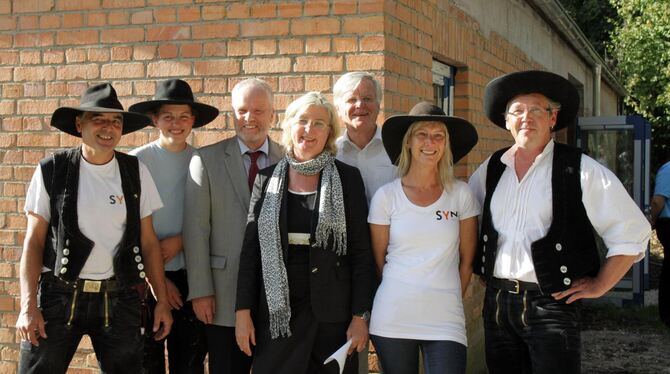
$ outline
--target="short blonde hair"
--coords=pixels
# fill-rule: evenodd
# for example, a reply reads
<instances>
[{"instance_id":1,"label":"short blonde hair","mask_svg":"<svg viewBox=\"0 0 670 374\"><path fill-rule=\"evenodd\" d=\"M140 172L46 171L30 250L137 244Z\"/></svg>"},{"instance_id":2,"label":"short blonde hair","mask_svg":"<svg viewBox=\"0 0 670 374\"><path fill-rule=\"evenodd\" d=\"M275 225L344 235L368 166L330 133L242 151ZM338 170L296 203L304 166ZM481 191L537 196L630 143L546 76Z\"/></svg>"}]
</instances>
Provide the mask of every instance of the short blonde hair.
<instances>
[{"instance_id":1,"label":"short blonde hair","mask_svg":"<svg viewBox=\"0 0 670 374\"><path fill-rule=\"evenodd\" d=\"M453 166L453 157L450 145L450 137L448 129L446 125L439 121L418 121L411 124L403 137L401 153L399 157L398 166L398 174L400 178L408 174L411 164L412 159L410 145L411 136L417 131L433 123L440 123L444 127L446 136L445 139L445 151L438 163L438 177L444 189L450 191L454 181Z\"/></svg>"},{"instance_id":2,"label":"short blonde hair","mask_svg":"<svg viewBox=\"0 0 670 374\"><path fill-rule=\"evenodd\" d=\"M291 126L295 121L297 116L305 109L310 106L315 106L327 109L329 119L329 126L330 130L328 139L323 149L329 152L333 155L337 154L336 140L339 136L340 132L340 125L337 113L334 107L329 101L326 96L319 92L314 91L306 94L293 101L287 108L284 114L284 118L282 122L282 144L288 153L292 155L294 145L291 135Z\"/></svg>"}]
</instances>

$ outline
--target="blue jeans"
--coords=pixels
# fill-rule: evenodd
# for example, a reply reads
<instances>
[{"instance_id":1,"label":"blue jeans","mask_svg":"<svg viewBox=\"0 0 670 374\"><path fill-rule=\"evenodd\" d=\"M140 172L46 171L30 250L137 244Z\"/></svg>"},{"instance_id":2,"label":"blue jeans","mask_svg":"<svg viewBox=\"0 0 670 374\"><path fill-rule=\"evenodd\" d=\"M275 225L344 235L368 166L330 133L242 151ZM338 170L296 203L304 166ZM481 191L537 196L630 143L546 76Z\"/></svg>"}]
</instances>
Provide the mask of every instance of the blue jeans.
<instances>
[{"instance_id":1,"label":"blue jeans","mask_svg":"<svg viewBox=\"0 0 670 374\"><path fill-rule=\"evenodd\" d=\"M145 339L144 364L146 374L165 374L165 342L167 341L169 372L173 374L204 374L204 360L207 353L207 348L204 324L196 318L191 302L187 301L188 293L187 275L185 270L165 271L166 278L173 282L178 289L184 303L181 308L172 310L173 323L171 331L167 338L156 342L152 336L147 335ZM153 312L156 302L150 292L147 298L150 313L147 327L153 325Z\"/></svg>"},{"instance_id":2,"label":"blue jeans","mask_svg":"<svg viewBox=\"0 0 670 374\"><path fill-rule=\"evenodd\" d=\"M490 374L503 373L528 374L533 373L552 374L550 373L563 374L580 373L580 349L581 345L578 306L574 304L566 304L562 301L557 301L549 295L544 295L537 291L525 291L515 294L487 286L483 310L485 333L486 361Z\"/></svg>"},{"instance_id":3,"label":"blue jeans","mask_svg":"<svg viewBox=\"0 0 670 374\"><path fill-rule=\"evenodd\" d=\"M464 345L453 341L434 341L392 338L370 335L385 374L409 374L418 373L419 365L419 349L423 354L424 374L465 374L467 349Z\"/></svg>"},{"instance_id":4,"label":"blue jeans","mask_svg":"<svg viewBox=\"0 0 670 374\"><path fill-rule=\"evenodd\" d=\"M111 292L89 293L78 290L76 294L73 287L47 273L40 281L38 299L44 320L47 338L39 338L39 346L34 346L28 341L21 342L19 365L18 373L25 374L43 373L48 374L65 373L82 337L85 333L90 337L102 373L142 373L142 361L143 339L140 331L141 323L141 307L140 296L136 288L127 288Z\"/></svg>"}]
</instances>

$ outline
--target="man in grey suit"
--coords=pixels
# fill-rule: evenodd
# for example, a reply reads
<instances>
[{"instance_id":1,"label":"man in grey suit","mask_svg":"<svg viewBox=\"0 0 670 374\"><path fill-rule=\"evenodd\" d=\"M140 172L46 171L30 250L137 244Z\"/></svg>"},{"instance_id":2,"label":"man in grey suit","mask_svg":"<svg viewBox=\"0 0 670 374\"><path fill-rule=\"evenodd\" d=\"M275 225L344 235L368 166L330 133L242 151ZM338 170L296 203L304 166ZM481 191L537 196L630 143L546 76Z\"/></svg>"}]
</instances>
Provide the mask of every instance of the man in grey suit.
<instances>
[{"instance_id":1,"label":"man in grey suit","mask_svg":"<svg viewBox=\"0 0 670 374\"><path fill-rule=\"evenodd\" d=\"M252 359L241 352L235 341L235 301L240 252L242 245L250 197L250 187L258 170L276 163L284 155L281 146L268 138L268 132L275 119L272 90L267 83L259 79L251 78L238 83L232 90L233 119L236 136L202 148L194 153L190 163L186 187L183 234L184 250L188 275L189 295L196 317L205 323L208 343L210 373L249 373Z\"/></svg>"}]
</instances>

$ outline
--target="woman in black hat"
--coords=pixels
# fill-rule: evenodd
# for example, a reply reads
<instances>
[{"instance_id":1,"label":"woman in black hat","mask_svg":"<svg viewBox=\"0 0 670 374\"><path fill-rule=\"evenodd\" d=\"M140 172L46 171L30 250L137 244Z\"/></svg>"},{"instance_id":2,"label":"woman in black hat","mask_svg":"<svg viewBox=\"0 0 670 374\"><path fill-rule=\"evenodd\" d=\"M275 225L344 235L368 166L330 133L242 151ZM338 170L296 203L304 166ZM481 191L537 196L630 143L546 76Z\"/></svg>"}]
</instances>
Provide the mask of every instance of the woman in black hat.
<instances>
[{"instance_id":1,"label":"woman in black hat","mask_svg":"<svg viewBox=\"0 0 670 374\"><path fill-rule=\"evenodd\" d=\"M168 301L171 305L174 322L172 332L167 338L169 368L171 373L204 373L204 359L207 352L204 325L196 318L190 301L186 301L188 296L188 289L182 241L182 229L185 186L190 159L196 149L186 142L192 129L203 126L215 120L219 113L215 107L195 101L190 85L185 80L171 79L159 83L153 99L132 105L129 110L149 115L153 119L153 124L160 132L157 140L132 151L148 168L156 184L164 206L154 214L154 227L161 246L165 267ZM145 369L149 374L165 373L164 340L157 341L149 336L145 341ZM156 303L153 297L149 295L148 304Z\"/></svg>"},{"instance_id":2,"label":"woman in black hat","mask_svg":"<svg viewBox=\"0 0 670 374\"><path fill-rule=\"evenodd\" d=\"M464 373L466 364L466 335L462 296L470 281L476 244L477 222L480 207L466 184L453 178L453 164L466 155L478 140L476 131L470 123L460 118L446 116L439 107L423 102L416 105L409 114L389 118L382 127L382 138L389 157L398 165L399 178L379 189L372 199L369 216L373 253L382 282L375 297L370 327L370 333L385 373L418 373L419 349L423 352L425 373Z\"/></svg>"}]
</instances>

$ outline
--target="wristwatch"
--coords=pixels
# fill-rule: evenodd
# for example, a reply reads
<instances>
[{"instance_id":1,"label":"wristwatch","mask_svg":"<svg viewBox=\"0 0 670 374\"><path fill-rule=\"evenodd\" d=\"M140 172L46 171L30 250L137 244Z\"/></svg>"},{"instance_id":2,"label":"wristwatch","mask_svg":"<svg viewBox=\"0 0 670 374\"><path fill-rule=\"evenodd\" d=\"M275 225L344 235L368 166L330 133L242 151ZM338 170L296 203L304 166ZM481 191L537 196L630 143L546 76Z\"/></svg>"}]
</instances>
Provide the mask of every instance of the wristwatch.
<instances>
[{"instance_id":1,"label":"wristwatch","mask_svg":"<svg viewBox=\"0 0 670 374\"><path fill-rule=\"evenodd\" d=\"M364 311L366 312L354 314L354 318L355 317L361 318L363 321L367 322L370 320L371 314L369 311Z\"/></svg>"}]
</instances>

